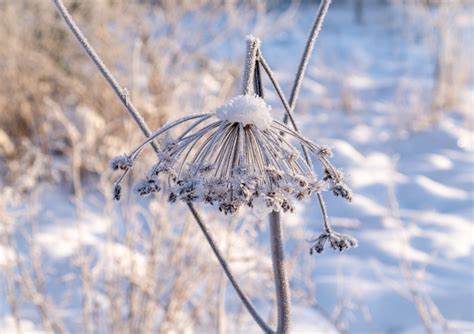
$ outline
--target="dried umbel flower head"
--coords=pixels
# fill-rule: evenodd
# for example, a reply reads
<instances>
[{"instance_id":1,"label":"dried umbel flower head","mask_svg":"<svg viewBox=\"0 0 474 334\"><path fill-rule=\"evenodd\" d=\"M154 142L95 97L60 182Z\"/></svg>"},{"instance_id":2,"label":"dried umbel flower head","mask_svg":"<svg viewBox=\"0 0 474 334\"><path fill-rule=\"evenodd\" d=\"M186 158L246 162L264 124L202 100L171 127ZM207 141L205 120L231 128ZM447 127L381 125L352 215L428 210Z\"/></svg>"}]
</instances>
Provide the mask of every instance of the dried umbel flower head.
<instances>
[{"instance_id":1,"label":"dried umbel flower head","mask_svg":"<svg viewBox=\"0 0 474 334\"><path fill-rule=\"evenodd\" d=\"M136 192L142 196L165 189L171 202L178 200L186 202L203 202L215 205L226 214L234 214L243 204L252 208L255 202L262 202L272 210L294 211L294 200L301 200L316 192L330 189L348 199L350 192L344 184L341 173L329 163L330 150L326 147L315 144L280 122L272 119L270 106L261 97L245 94L236 97L213 113L200 114L188 116L165 125L135 149L130 154L114 159L111 164L113 169L125 171L116 183L118 185L131 168L145 146L155 139L159 139L160 146L157 163L152 167L145 180L136 185ZM326 176L318 181L311 167L301 156L299 150L290 142L295 142L320 161ZM171 132L179 134L172 139Z\"/></svg>"},{"instance_id":2,"label":"dried umbel flower head","mask_svg":"<svg viewBox=\"0 0 474 334\"><path fill-rule=\"evenodd\" d=\"M348 235L339 233L333 231L329 231L320 235L318 238L308 241L314 244L310 248L310 253L312 256L313 252L322 253L325 245L328 240L330 245L334 250L344 251L349 248L353 248L358 246L358 243L356 239Z\"/></svg>"}]
</instances>

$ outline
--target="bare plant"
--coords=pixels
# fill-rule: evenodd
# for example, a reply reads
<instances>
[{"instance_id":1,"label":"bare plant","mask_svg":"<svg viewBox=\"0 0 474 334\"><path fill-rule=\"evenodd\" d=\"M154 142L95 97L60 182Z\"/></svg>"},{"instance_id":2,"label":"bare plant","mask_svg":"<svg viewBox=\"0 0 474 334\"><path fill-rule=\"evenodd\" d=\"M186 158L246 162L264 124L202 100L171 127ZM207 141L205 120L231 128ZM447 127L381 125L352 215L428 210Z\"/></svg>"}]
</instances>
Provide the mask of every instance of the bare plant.
<instances>
[{"instance_id":1,"label":"bare plant","mask_svg":"<svg viewBox=\"0 0 474 334\"><path fill-rule=\"evenodd\" d=\"M137 186L137 192L144 195L161 190L161 186L156 178L161 173L166 173L170 200L174 201L178 195L186 203L243 303L264 332L273 332L258 313L235 279L202 218L192 203L196 200L219 203L219 209L227 213L234 213L242 203L253 207L253 201L264 194L265 204L274 211L270 215L271 249L277 295L278 316L277 333L288 333L290 326L290 295L283 250L283 235L279 209L291 210L291 204L284 194L292 194L298 199L302 198L300 194L316 192L324 219L325 232L311 249L321 252L327 239L333 248L341 250L357 245L353 238L334 232L330 226L321 193L323 186L317 183L311 171L312 164L308 156L308 150L318 157L324 168L325 176L322 181L330 181L333 194L351 200L350 190L345 186L341 173L330 164L327 158L330 154L328 149L319 147L299 135L292 113L311 52L331 1L322 1L297 73L289 104L285 99L268 66L264 66L287 112L284 123L290 118L295 130L291 130L282 123L272 121L264 103L258 62L262 60L259 40L252 38L248 39L247 57L244 76L244 94L216 113L219 120L199 130L195 128L214 115L208 114L189 116L169 124L152 134L131 101L127 91L120 86L86 39L60 0L53 0L60 13L82 46L111 86L139 128L148 139L127 156L114 159L111 164L112 168L124 170L114 188L114 197L119 200L121 191L120 183L133 166L133 162L145 145L151 144L158 157L158 164L154 166L148 178ZM166 140L159 147L154 140L171 129L190 120L195 121L180 136L177 141ZM305 156L305 162L295 155L295 148L283 138L284 132L299 140ZM186 159L201 139L204 143L194 154L194 158L190 164ZM214 169L217 179L207 179L202 176ZM274 161L274 166L267 169L262 167ZM215 156L213 145L221 145ZM250 95L253 88L259 97ZM287 145L287 149L283 151L279 145ZM185 158L179 163L181 153ZM214 188L220 184L222 189ZM286 158L284 163L278 161ZM274 128L271 133L270 126Z\"/></svg>"}]
</instances>

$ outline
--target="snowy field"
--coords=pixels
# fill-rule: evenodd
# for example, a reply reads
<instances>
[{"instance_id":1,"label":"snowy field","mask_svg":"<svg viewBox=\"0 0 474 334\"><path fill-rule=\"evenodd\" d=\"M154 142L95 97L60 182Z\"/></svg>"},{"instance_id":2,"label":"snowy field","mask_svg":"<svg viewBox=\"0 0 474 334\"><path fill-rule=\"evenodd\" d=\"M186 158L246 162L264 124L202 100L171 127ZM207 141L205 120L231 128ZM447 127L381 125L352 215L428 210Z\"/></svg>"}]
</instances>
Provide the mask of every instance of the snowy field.
<instances>
[{"instance_id":1,"label":"snowy field","mask_svg":"<svg viewBox=\"0 0 474 334\"><path fill-rule=\"evenodd\" d=\"M335 198L329 198L329 210L343 222L353 223L353 235L359 239L359 248L342 255L328 252L314 259L317 263L313 276L317 286L318 301L330 309L339 299L350 299L348 310L350 321L349 332L361 333L366 332L409 333L424 332L413 302L413 291L433 309L428 312L440 312L445 319L439 325L468 333L473 331L474 299L473 241L474 139L472 130L473 94L472 88L466 92L470 115L467 121L455 114L445 114L440 123L432 128L414 133L405 133L397 123L410 124L412 115L401 105L397 105L397 91L402 82L409 81L411 85L429 86L433 63L428 51L423 49L420 42L407 41L402 32L403 21L390 10L379 8L366 13L366 24L361 26L347 24L351 19L350 13L336 7L329 15L305 84L305 114L299 115L299 124L305 125L303 131L315 141L331 145L334 149L336 165L344 168L354 192L353 204L342 202ZM352 92L353 111L344 112L340 106L340 84L336 80L345 75L346 83ZM319 212L307 209L305 219L312 223ZM310 23L303 16L300 25ZM366 317L371 318L369 327L364 322ZM472 127L466 130L466 123ZM447 329L437 328L441 332Z\"/></svg>"},{"instance_id":2,"label":"snowy field","mask_svg":"<svg viewBox=\"0 0 474 334\"><path fill-rule=\"evenodd\" d=\"M330 10L316 47L295 113L302 132L310 139L333 148L335 165L343 169L354 194L351 204L326 194L329 213L336 228L359 239L359 246L341 254L328 248L323 253L310 256L308 240L318 235L323 225L315 198L298 205L294 215L284 214L288 250L295 264L291 274L291 285L295 290L293 302L293 333L474 333L474 207L474 154L472 61L467 71L471 72L470 84L462 94L465 112L444 111L435 124L425 126L419 119L428 117L433 83L434 67L433 46L412 30L420 23L399 8L385 5L374 5L365 9L362 23L355 23L351 5L336 3ZM69 186L43 184L36 189L36 202L17 202L8 206L9 219L15 224L28 226L34 220L35 235L45 270L42 287L47 291L57 310L56 314L72 333L81 332L81 303L79 275L82 266L75 257L84 250L89 256L92 276L129 275L138 280L146 275L147 260L138 246L132 251L123 243L116 242L124 231L115 231L118 237L109 237L114 218L126 222L132 214L114 203L109 203L100 191L112 189L112 178L108 177L99 187L84 183L84 199L79 203L72 198ZM263 52L285 92L289 91L316 7L303 4L293 18L292 25L262 38ZM259 276L259 268L268 271L268 231L261 221L255 237L252 233L250 241L238 238L247 231L237 233L229 244L228 253L235 270L249 288L257 291L261 280L270 280L269 276ZM228 316L227 332L259 333L245 312L240 318L232 315L239 313L238 299L229 285L225 293ZM215 44L208 54L214 61L229 60L241 63L243 34ZM15 332L15 323L7 302L6 285L3 279L0 289L0 333ZM33 306L27 304L21 313L21 323L25 333L41 332L40 315ZM223 245L229 219L219 219L211 224L211 229ZM212 323L203 321L195 326L191 324L181 332L216 333ZM184 222L185 205L176 204L174 216L159 213L177 225ZM220 271L203 241L194 251L208 258L217 278ZM134 215L146 215L154 212L153 201L140 201ZM99 286L100 293L91 305L104 309L111 306L105 301L106 287ZM6 244L0 247L0 265L4 266L15 254ZM236 218L240 231L260 218L242 214ZM278 100L267 79L264 83L268 103L278 107ZM219 88L218 78L209 77L203 83L210 92ZM256 305L270 314L271 299L257 299ZM28 240L24 231L15 235L20 245L25 245ZM470 45L468 51L472 56L473 28L469 25ZM284 110L275 106L275 118L281 118ZM212 210L205 208L207 217L216 217ZM250 264L238 259L244 255L250 259ZM105 326L96 328L96 332L105 332ZM193 238L201 238L195 228ZM263 282L271 290L272 282Z\"/></svg>"}]
</instances>

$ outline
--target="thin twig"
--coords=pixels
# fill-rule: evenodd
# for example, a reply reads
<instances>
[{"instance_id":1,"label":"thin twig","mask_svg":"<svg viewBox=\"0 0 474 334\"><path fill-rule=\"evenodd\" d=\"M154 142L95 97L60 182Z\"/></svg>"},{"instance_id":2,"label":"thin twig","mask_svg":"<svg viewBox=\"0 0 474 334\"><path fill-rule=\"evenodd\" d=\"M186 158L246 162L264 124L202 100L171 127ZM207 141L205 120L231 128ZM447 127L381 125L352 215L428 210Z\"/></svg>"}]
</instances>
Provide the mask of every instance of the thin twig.
<instances>
[{"instance_id":1,"label":"thin twig","mask_svg":"<svg viewBox=\"0 0 474 334\"><path fill-rule=\"evenodd\" d=\"M258 50L260 47L260 40L251 35L247 37L247 43L245 63L243 83L243 94L250 94L253 87L256 62L257 54Z\"/></svg>"},{"instance_id":2,"label":"thin twig","mask_svg":"<svg viewBox=\"0 0 474 334\"><path fill-rule=\"evenodd\" d=\"M62 0L53 0L54 3L60 14L83 48L88 55L111 86L127 110L129 114L147 138L151 135L151 131L138 111L131 102L129 95L126 89L122 88L90 44L79 28L62 2ZM152 142L153 149L158 153L158 147L156 143Z\"/></svg>"},{"instance_id":3,"label":"thin twig","mask_svg":"<svg viewBox=\"0 0 474 334\"><path fill-rule=\"evenodd\" d=\"M314 22L302 56L295 79L291 93L289 101L289 105L292 112L294 108L298 98L303 79L305 75L308 63L313 51L315 42L318 36L322 26L324 20L331 2L331 0L322 0L318 10L318 13ZM288 115L285 115L284 121L285 125L288 121Z\"/></svg>"},{"instance_id":4,"label":"thin twig","mask_svg":"<svg viewBox=\"0 0 474 334\"><path fill-rule=\"evenodd\" d=\"M295 131L299 133L299 130L295 120L294 119L292 111L290 106L282 90L271 69L266 61L261 54L260 54L258 59L267 74L275 89L285 109L286 113L290 120ZM312 168L312 163L306 148L304 145L301 145L304 157L310 168Z\"/></svg>"},{"instance_id":5,"label":"thin twig","mask_svg":"<svg viewBox=\"0 0 474 334\"><path fill-rule=\"evenodd\" d=\"M146 137L150 137L151 132L138 111L131 102L126 90L122 89L118 83L82 33L74 21L61 0L52 0L62 17L81 45L103 75L112 87L126 108L130 115ZM274 333L271 329L258 314L251 302L239 286L230 270L229 266L224 258L197 210L194 207L192 203L186 203L196 221L200 227L213 251L227 276L246 308L265 333ZM158 147L154 142L150 142L156 152L158 152Z\"/></svg>"},{"instance_id":6,"label":"thin twig","mask_svg":"<svg viewBox=\"0 0 474 334\"><path fill-rule=\"evenodd\" d=\"M330 233L333 231L329 223L329 219L326 207L325 202L323 198L321 193L318 192L317 195L318 200L320 207L321 213L323 217L324 227L325 232L329 234Z\"/></svg>"},{"instance_id":7,"label":"thin twig","mask_svg":"<svg viewBox=\"0 0 474 334\"><path fill-rule=\"evenodd\" d=\"M271 250L273 273L276 293L277 315L277 329L276 333L281 334L288 333L290 328L291 310L291 301L288 277L286 269L283 241L283 228L281 220L281 216L279 212L273 211L269 214L270 236ZM254 68L253 85L255 89L255 93L262 98L264 97L262 79L260 71L260 67L261 61L259 61L260 57L257 57L255 61ZM257 50L257 56L260 56L260 50Z\"/></svg>"},{"instance_id":8,"label":"thin twig","mask_svg":"<svg viewBox=\"0 0 474 334\"><path fill-rule=\"evenodd\" d=\"M270 68L263 58L260 56L263 65L283 104L286 112L283 120L284 124L287 124L290 118L292 125L296 132L300 132L299 131L293 116L293 112L306 71L307 65L312 54L314 46L331 3L331 0L322 0L320 5L308 39L299 65L292 89L289 102L286 102L284 95L279 87L278 83L274 77ZM330 226L328 216L324 199L321 193L317 193L317 197L321 210L325 230L330 231L332 230ZM304 149L304 156L307 163L312 166L311 161Z\"/></svg>"},{"instance_id":9,"label":"thin twig","mask_svg":"<svg viewBox=\"0 0 474 334\"><path fill-rule=\"evenodd\" d=\"M272 256L272 260L274 267L275 284L277 288L278 324L277 333L287 333L289 330L290 318L289 320L290 308L290 296L285 294L289 291L289 287L284 285L289 283L286 275L286 268L284 262L284 258L282 244L282 228L280 218L280 213L273 211L270 215L270 225ZM300 131L293 116L293 112L310 57L316 40L329 7L331 0L323 0L320 6L303 54L295 79L291 93L290 101L288 102L270 68L260 53L258 59L271 81L286 111L283 121L285 125L290 120L296 133ZM325 231L329 233L331 229L325 204L322 194L318 192L317 196L323 218ZM305 159L309 166L313 166L306 149L302 147Z\"/></svg>"},{"instance_id":10,"label":"thin twig","mask_svg":"<svg viewBox=\"0 0 474 334\"><path fill-rule=\"evenodd\" d=\"M252 303L242 290L236 281L228 265L221 252L217 247L216 244L207 227L203 221L200 215L192 205L191 203L188 203L188 206L195 219L209 243L216 257L221 265L227 276L230 282L239 296L245 306L254 319L264 332L269 333L274 333L271 329L260 316L256 311L254 306Z\"/></svg>"}]
</instances>

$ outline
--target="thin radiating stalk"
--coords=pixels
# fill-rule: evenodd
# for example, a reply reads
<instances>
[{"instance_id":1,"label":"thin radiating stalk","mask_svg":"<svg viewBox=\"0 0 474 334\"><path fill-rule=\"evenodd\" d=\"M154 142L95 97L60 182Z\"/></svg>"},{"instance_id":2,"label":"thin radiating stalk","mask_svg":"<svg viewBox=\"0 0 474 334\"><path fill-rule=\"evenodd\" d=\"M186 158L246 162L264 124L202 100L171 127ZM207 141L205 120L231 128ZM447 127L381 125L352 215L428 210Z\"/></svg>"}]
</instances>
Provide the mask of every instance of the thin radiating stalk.
<instances>
[{"instance_id":1,"label":"thin radiating stalk","mask_svg":"<svg viewBox=\"0 0 474 334\"><path fill-rule=\"evenodd\" d=\"M270 228L272 259L276 289L277 289L278 324L277 333L288 333L290 325L290 298L288 281L284 259L282 228L280 213L273 211L270 215ZM292 112L295 106L310 57L316 40L329 7L331 0L323 0L320 6L302 57L299 66L292 89L289 103L287 102L281 89L264 58L260 55L258 59L269 77L286 111L283 121L285 125L290 120L296 133L300 132L293 117ZM330 227L324 200L321 194L318 191L317 196L321 208L325 230L330 231ZM303 151L305 159L309 166L313 166L305 148L303 146Z\"/></svg>"},{"instance_id":2,"label":"thin radiating stalk","mask_svg":"<svg viewBox=\"0 0 474 334\"><path fill-rule=\"evenodd\" d=\"M151 136L151 132L138 111L134 106L130 100L126 90L121 87L95 51L89 43L71 16L61 0L52 0L62 17L85 51L111 86L119 98L126 108L128 112L143 133L147 138ZM192 203L187 203L189 209L202 231L228 278L232 284L238 295L249 312L265 333L272 333L272 330L258 314L253 305L249 299L242 290L234 278L226 261L223 257L218 247L202 219L200 215L194 207ZM154 150L158 153L159 149L155 142L150 142Z\"/></svg>"}]
</instances>

